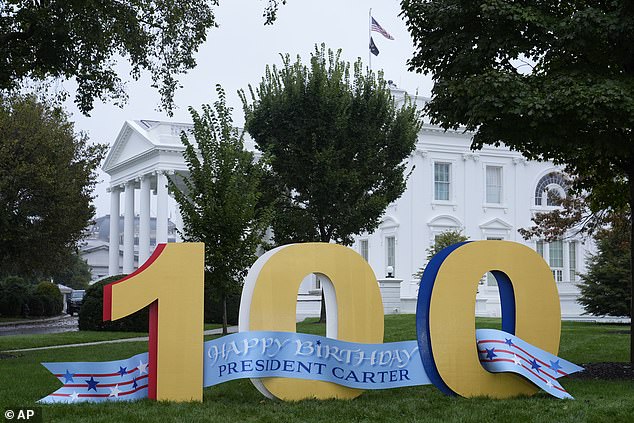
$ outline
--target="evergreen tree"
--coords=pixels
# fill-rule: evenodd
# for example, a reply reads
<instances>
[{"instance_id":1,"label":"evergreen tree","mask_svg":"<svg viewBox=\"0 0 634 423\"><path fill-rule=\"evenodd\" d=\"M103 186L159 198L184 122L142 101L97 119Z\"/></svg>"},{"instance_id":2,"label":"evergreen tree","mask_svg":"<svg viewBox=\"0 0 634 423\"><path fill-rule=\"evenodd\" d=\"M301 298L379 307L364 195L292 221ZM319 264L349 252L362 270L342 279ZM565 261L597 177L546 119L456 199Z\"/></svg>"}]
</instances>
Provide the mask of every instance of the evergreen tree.
<instances>
[{"instance_id":1,"label":"evergreen tree","mask_svg":"<svg viewBox=\"0 0 634 423\"><path fill-rule=\"evenodd\" d=\"M589 257L587 273L580 276L582 280L580 284L581 294L579 301L584 307L588 313L595 315L630 316L630 309L632 276L630 260L630 223L627 218L621 216L614 220L611 227L599 230L596 236L597 253Z\"/></svg>"}]
</instances>

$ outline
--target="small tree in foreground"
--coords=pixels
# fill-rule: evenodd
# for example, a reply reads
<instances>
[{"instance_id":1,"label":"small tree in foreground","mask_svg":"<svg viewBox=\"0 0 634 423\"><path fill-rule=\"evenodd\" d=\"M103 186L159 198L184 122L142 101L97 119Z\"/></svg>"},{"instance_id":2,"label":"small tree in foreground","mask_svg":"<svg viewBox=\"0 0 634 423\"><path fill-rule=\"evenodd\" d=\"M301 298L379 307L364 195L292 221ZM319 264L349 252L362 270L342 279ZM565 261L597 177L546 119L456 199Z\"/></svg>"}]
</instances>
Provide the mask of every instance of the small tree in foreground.
<instances>
[{"instance_id":1,"label":"small tree in foreground","mask_svg":"<svg viewBox=\"0 0 634 423\"><path fill-rule=\"evenodd\" d=\"M182 186L176 183L178 178L170 178L169 185L180 208L184 226L182 235L186 242L203 242L205 246L205 305L210 303L208 296L212 290L219 293L223 310L223 333L227 334L227 318L226 305L228 296L238 291L249 266L256 260L256 249L261 244L264 233L268 225L268 213L260 207L260 184L261 166L254 161L253 153L244 150L243 137L232 125L231 108L226 107L224 90L218 85L216 90L219 97L213 107L202 105L202 114L190 107L194 127L192 133L196 145L183 133L180 138L186 148L183 154L189 171L189 175L180 175Z\"/></svg>"},{"instance_id":2,"label":"small tree in foreground","mask_svg":"<svg viewBox=\"0 0 634 423\"><path fill-rule=\"evenodd\" d=\"M401 196L406 186L406 160L414 148L419 128L419 113L408 100L402 107L398 107L381 73L364 72L360 59L354 63L351 76L350 64L340 59L341 50L335 53L323 45L311 56L309 65L302 64L300 57L293 63L289 55L283 56L283 67L267 67L265 76L255 90L251 89L251 105L242 92L247 129L259 148L267 157L271 172L269 185L276 188L276 212L272 223L275 244L310 241L331 242L350 245L355 234L373 231L378 225L386 207ZM326 318L322 300L322 321Z\"/></svg>"},{"instance_id":3,"label":"small tree in foreground","mask_svg":"<svg viewBox=\"0 0 634 423\"><path fill-rule=\"evenodd\" d=\"M442 232L435 237L434 244L425 251L427 251L426 264L420 268L417 272L413 274L414 278L420 279L422 276L427 264L432 258L436 254L443 249L451 245L461 242L467 241L469 238L462 233L462 230L455 229L453 230L447 230Z\"/></svg>"}]
</instances>

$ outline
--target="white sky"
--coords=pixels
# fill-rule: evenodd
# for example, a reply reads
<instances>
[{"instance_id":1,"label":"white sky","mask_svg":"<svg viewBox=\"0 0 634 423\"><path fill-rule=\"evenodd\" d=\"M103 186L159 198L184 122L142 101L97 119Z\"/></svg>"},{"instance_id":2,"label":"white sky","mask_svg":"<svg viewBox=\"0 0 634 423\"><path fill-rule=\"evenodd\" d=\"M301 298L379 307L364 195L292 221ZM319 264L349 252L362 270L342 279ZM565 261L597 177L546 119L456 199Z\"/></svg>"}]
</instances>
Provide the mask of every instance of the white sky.
<instances>
[{"instance_id":1,"label":"white sky","mask_svg":"<svg viewBox=\"0 0 634 423\"><path fill-rule=\"evenodd\" d=\"M209 30L207 40L196 55L197 67L188 74L179 78L182 86L175 94L176 109L172 118L156 111L159 101L158 92L150 86L152 80L146 75L136 82L128 77L127 90L130 99L123 108L96 102L90 117L83 116L69 99L66 106L76 124L76 130L88 132L91 141L112 144L125 120L146 119L190 122L187 108L215 101L215 84L220 83L227 93L227 101L234 109L234 124L242 126L244 119L237 91L259 83L267 64L281 64L279 53L289 53L293 58L299 54L306 63L316 44L326 43L327 47L334 49L342 48L342 59L352 62L361 57L365 67L368 63L368 11L372 7L372 15L396 40L390 41L375 31L371 34L380 52L378 57L372 56L372 70L384 70L386 79L391 80L411 94L430 95L432 84L429 77L407 71L406 61L411 57L413 50L412 43L403 20L399 17L400 9L398 0L345 1L323 0L319 1L291 0L279 10L277 20L272 26L264 26L262 12L267 2L263 0L224 0L215 12L220 27ZM109 176L101 171L100 182L95 191L96 217L109 213L109 196L106 192ZM72 83L66 83L66 87L73 96ZM128 68L122 63L121 69Z\"/></svg>"}]
</instances>

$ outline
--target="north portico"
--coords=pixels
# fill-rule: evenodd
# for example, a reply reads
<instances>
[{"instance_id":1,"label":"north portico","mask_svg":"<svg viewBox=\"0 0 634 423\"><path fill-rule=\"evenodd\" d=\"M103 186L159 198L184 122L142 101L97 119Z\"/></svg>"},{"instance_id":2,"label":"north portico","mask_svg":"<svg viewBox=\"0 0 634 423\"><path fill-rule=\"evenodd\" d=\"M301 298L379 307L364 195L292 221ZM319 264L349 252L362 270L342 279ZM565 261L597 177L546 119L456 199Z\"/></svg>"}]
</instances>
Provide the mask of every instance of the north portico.
<instances>
[{"instance_id":1,"label":"north portico","mask_svg":"<svg viewBox=\"0 0 634 423\"><path fill-rule=\"evenodd\" d=\"M168 191L168 176L180 172L186 173L187 169L182 154L184 147L180 140L180 133L192 127L188 124L168 123L146 120L128 121L124 123L106 159L102 169L111 177L108 190L110 195L110 216L119 216L122 202L124 223L123 248L123 273L131 273L135 268L135 244L138 244L138 264L146 261L156 244L168 242L168 219L170 214L178 211L170 203ZM110 219L109 275L119 273L119 247L112 242L119 240L118 219ZM152 213L156 215L156 239L152 243L150 223ZM139 217L137 229L134 223L137 213Z\"/></svg>"}]
</instances>

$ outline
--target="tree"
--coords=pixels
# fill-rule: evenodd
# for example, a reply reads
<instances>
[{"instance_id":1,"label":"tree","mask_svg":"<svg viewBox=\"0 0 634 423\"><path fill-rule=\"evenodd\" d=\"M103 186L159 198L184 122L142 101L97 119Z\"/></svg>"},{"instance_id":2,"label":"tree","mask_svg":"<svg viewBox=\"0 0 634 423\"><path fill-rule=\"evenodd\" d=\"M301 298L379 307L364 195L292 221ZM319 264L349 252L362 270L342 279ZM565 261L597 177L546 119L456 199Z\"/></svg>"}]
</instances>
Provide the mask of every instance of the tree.
<instances>
[{"instance_id":1,"label":"tree","mask_svg":"<svg viewBox=\"0 0 634 423\"><path fill-rule=\"evenodd\" d=\"M113 2L87 2L63 0L49 1L14 0L0 3L0 90L17 89L26 80L67 79L74 78L78 85L75 101L80 110L86 114L92 109L94 98L125 100L124 85L115 68L119 56L131 64L131 77L138 79L142 71L150 71L154 87L158 88L163 108L171 114L174 92L178 85L176 76L194 68L196 64L194 56L201 44L205 42L208 29L218 26L213 9L219 4L219 0L194 0L183 2L140 0L124 0ZM275 21L279 0L269 0L264 12L267 24Z\"/></svg>"},{"instance_id":2,"label":"tree","mask_svg":"<svg viewBox=\"0 0 634 423\"><path fill-rule=\"evenodd\" d=\"M186 148L183 154L190 174L169 179L169 185L180 208L183 221L183 235L186 242L205 242L205 281L207 297L212 289L220 293L223 306L223 333L227 334L227 314L226 310L227 296L239 289L248 269L255 260L257 247L261 244L264 233L268 225L268 214L265 208L260 207L260 165L254 161L254 155L244 149L243 134L232 126L231 109L226 106L224 90L218 85L216 90L218 98L213 107L202 105L202 114L190 107L194 127L192 132L196 145L184 133L180 137ZM182 188L177 182L182 182Z\"/></svg>"},{"instance_id":3,"label":"tree","mask_svg":"<svg viewBox=\"0 0 634 423\"><path fill-rule=\"evenodd\" d=\"M49 276L68 264L70 255L74 252L84 230L94 215L93 190L96 183L96 170L105 153L106 145L90 144L86 135L74 133L73 125L63 110L38 101L32 96L0 98L0 275L17 275L29 279Z\"/></svg>"},{"instance_id":4,"label":"tree","mask_svg":"<svg viewBox=\"0 0 634 423\"><path fill-rule=\"evenodd\" d=\"M415 45L415 54L409 62L411 70L432 74L434 81L431 101L425 107L433 123L439 123L446 128L460 128L475 131L472 148L479 148L486 144L498 145L502 143L532 159L549 159L566 166L569 174L586 176L578 187L594 192L607 194L596 198L609 204L620 187L624 188L631 207L634 201L634 58L630 47L634 44L634 3L623 0L600 2L565 1L555 2L528 1L516 2L449 0L427 1L402 0L403 15ZM634 363L634 337L632 337L631 359Z\"/></svg>"},{"instance_id":5,"label":"tree","mask_svg":"<svg viewBox=\"0 0 634 423\"><path fill-rule=\"evenodd\" d=\"M455 229L453 230L447 230L442 232L435 237L434 244L426 250L427 252L427 258L426 256L427 263L439 252L443 249L454 244L466 241L470 239L462 233L462 230ZM426 264L411 276L415 278L420 279L422 276L426 266Z\"/></svg>"},{"instance_id":6,"label":"tree","mask_svg":"<svg viewBox=\"0 0 634 423\"><path fill-rule=\"evenodd\" d=\"M81 256L74 252L69 259L69 263L68 265L58 269L52 276L55 283L64 285L76 290L85 290L88 286L91 280L91 273L90 268L85 260Z\"/></svg>"},{"instance_id":7,"label":"tree","mask_svg":"<svg viewBox=\"0 0 634 423\"><path fill-rule=\"evenodd\" d=\"M265 76L255 90L250 86L251 105L242 91L247 130L265 156L270 167L269 185L277 189L276 213L272 224L275 244L305 241L336 242L349 246L353 241L353 235L376 228L386 207L401 196L406 186L405 161L414 148L419 128L419 114L409 102L398 109L381 72L377 77L370 71L364 73L360 58L354 65L350 76L350 64L340 60L341 51L326 50L323 44L311 56L310 65L303 65L299 56L293 64L289 55L283 56L283 67L267 67Z\"/></svg>"},{"instance_id":8,"label":"tree","mask_svg":"<svg viewBox=\"0 0 634 423\"><path fill-rule=\"evenodd\" d=\"M580 285L581 295L579 302L584 305L587 312L596 315L631 316L630 311L632 275L630 260L630 223L626 216L621 216L613 220L611 227L600 229L596 235L597 253L589 257L587 273L581 276L582 281Z\"/></svg>"}]
</instances>

